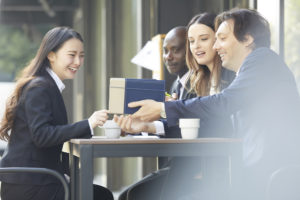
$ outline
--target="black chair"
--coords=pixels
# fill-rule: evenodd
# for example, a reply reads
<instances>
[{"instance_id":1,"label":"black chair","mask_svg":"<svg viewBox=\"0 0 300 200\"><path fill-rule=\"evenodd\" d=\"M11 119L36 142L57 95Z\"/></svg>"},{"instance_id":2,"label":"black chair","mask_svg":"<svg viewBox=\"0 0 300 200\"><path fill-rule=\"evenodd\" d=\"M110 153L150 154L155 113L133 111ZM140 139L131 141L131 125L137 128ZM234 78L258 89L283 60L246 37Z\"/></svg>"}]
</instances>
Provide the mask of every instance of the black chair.
<instances>
[{"instance_id":1,"label":"black chair","mask_svg":"<svg viewBox=\"0 0 300 200\"><path fill-rule=\"evenodd\" d=\"M284 199L293 200L299 200L300 198L300 165L291 165L279 169L272 173L267 186L266 200L286 200Z\"/></svg>"},{"instance_id":2,"label":"black chair","mask_svg":"<svg viewBox=\"0 0 300 200\"><path fill-rule=\"evenodd\" d=\"M47 174L51 175L55 177L62 183L64 189L65 195L64 193L64 198L65 200L69 200L69 188L68 184L66 180L62 175L55 171L50 169L44 168L25 167L8 167L6 168L0 168L0 173L19 173L23 172L28 173L40 173Z\"/></svg>"}]
</instances>

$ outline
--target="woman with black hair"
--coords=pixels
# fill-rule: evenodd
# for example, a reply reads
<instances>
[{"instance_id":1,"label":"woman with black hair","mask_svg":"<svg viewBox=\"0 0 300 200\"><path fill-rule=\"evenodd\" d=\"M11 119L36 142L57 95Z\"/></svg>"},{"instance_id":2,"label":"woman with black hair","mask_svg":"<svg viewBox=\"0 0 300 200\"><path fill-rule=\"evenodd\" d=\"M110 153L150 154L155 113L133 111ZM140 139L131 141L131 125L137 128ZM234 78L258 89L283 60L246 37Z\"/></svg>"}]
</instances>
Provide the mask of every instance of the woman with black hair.
<instances>
[{"instance_id":1,"label":"woman with black hair","mask_svg":"<svg viewBox=\"0 0 300 200\"><path fill-rule=\"evenodd\" d=\"M0 139L8 141L8 145L5 151L0 164L1 167L33 167L48 168L64 174L63 163L62 165L61 156L63 143L73 138L90 138L93 133L93 128L103 125L107 119L107 110L102 110L96 111L87 119L72 124L68 124L65 106L61 93L65 86L62 81L66 79L73 79L84 60L84 55L83 40L79 33L67 27L56 27L47 32L34 58L27 67L25 67L17 81L15 89L7 102L5 113L1 122L0 131ZM55 178L48 175L38 174L19 173L17 174L4 174L0 175L1 185L1 200L59 200L63 199L64 194L62 185ZM113 198L111 193L108 189L98 186L94 193L95 199L112 200Z\"/></svg>"}]
</instances>

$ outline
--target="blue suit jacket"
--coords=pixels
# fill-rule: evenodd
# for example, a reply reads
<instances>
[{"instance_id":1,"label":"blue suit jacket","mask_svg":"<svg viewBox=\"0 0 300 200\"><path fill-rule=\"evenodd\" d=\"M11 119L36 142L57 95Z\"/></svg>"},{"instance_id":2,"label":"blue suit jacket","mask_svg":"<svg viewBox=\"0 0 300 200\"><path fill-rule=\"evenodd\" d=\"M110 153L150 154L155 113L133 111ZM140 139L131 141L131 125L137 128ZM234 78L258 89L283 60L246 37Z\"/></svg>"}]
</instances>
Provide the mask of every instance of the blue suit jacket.
<instances>
[{"instance_id":1,"label":"blue suit jacket","mask_svg":"<svg viewBox=\"0 0 300 200\"><path fill-rule=\"evenodd\" d=\"M260 169L264 168L270 171L286 164L299 162L300 144L299 140L300 126L300 100L295 81L291 72L279 56L267 48L258 48L248 55L244 61L237 76L229 87L219 94L206 97L187 100L169 102L165 102L168 125L173 125L177 124L179 118L197 117L203 119L208 119L214 116L230 115L233 114L237 117L235 126L239 137L243 137L243 152L244 164L249 167L257 167Z\"/></svg>"},{"instance_id":2,"label":"blue suit jacket","mask_svg":"<svg viewBox=\"0 0 300 200\"><path fill-rule=\"evenodd\" d=\"M9 142L0 163L1 167L42 167L52 169L57 171L63 174L63 167L61 159L61 152L63 143L73 138L87 138L91 137L90 129L87 119L73 124L67 124L67 116L65 107L62 96L56 84L49 74L45 71L42 76L35 78L26 85L23 90L16 110L14 122ZM4 182L22 184L33 184L42 185L53 182L57 182L56 178L45 175L20 173L16 174L5 174L0 176L0 180Z\"/></svg>"}]
</instances>

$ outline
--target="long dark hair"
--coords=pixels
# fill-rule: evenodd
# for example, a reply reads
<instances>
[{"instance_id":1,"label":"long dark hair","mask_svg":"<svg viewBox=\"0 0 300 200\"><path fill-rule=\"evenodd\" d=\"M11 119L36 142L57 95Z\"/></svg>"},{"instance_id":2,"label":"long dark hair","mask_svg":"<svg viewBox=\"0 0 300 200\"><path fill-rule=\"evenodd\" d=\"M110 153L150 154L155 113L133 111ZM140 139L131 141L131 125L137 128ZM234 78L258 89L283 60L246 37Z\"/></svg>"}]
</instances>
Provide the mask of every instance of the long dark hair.
<instances>
[{"instance_id":1,"label":"long dark hair","mask_svg":"<svg viewBox=\"0 0 300 200\"><path fill-rule=\"evenodd\" d=\"M9 137L9 132L12 128L15 115L16 108L19 102L20 97L22 93L23 88L28 82L36 77L41 76L46 71L46 67L50 67L49 61L47 57L50 52L55 52L61 48L64 43L70 39L74 38L78 39L83 42L83 40L80 34L72 29L67 27L56 27L47 32L44 37L38 50L35 56L31 61L22 71L19 77L17 78L16 87L11 95L7 100L4 115L0 124L0 139L8 141L10 136Z\"/></svg>"},{"instance_id":2,"label":"long dark hair","mask_svg":"<svg viewBox=\"0 0 300 200\"><path fill-rule=\"evenodd\" d=\"M219 56L216 55L214 59L214 65L211 73L207 66L203 65L199 65L192 54L188 38L187 37L186 46L186 59L187 65L191 72L190 80L191 86L191 90L197 94L199 96L205 96L209 95L210 89L212 85L211 82L213 77L214 79L215 77L215 85L215 89L219 89L220 82L221 66L221 62ZM187 32L192 24L203 24L209 27L215 32L214 21L216 17L216 15L212 13L203 13L193 17L187 26Z\"/></svg>"}]
</instances>

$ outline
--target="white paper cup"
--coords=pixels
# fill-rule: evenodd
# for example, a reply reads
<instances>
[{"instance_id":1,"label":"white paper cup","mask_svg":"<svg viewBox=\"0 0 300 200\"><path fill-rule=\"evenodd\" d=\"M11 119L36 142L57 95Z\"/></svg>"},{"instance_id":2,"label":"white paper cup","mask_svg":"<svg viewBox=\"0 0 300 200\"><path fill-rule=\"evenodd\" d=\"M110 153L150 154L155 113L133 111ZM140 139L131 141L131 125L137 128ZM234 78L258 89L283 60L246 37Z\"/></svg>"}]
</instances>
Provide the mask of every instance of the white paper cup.
<instances>
[{"instance_id":1,"label":"white paper cup","mask_svg":"<svg viewBox=\"0 0 300 200\"><path fill-rule=\"evenodd\" d=\"M119 126L112 120L107 120L105 124L103 125L103 129L104 127L106 137L110 139L117 138L119 138L121 134L121 130Z\"/></svg>"},{"instance_id":2,"label":"white paper cup","mask_svg":"<svg viewBox=\"0 0 300 200\"><path fill-rule=\"evenodd\" d=\"M200 126L200 119L198 118L183 118L179 119L179 126L181 129L181 135L183 139L194 139L198 137L198 130Z\"/></svg>"},{"instance_id":3,"label":"white paper cup","mask_svg":"<svg viewBox=\"0 0 300 200\"><path fill-rule=\"evenodd\" d=\"M119 138L121 133L121 129L119 128L107 128L106 127L105 132L106 137L110 139Z\"/></svg>"}]
</instances>

